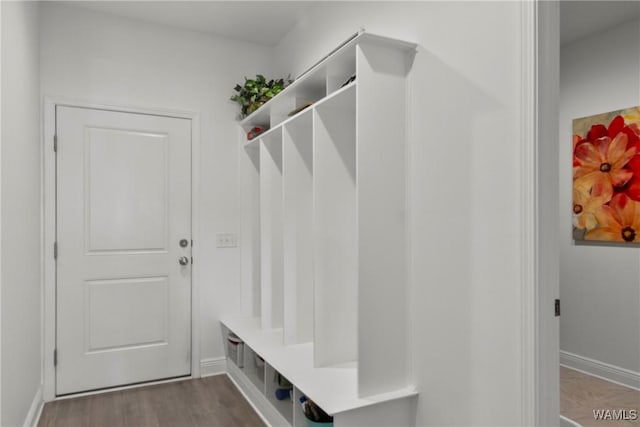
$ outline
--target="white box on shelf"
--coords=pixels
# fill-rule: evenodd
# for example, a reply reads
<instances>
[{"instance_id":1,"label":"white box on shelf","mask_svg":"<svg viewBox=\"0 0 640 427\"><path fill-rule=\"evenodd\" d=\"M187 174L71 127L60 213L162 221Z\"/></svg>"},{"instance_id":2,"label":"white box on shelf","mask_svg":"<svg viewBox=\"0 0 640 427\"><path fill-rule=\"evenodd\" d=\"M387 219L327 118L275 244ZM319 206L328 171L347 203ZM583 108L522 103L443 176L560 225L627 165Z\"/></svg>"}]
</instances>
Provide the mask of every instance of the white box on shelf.
<instances>
[{"instance_id":1,"label":"white box on shelf","mask_svg":"<svg viewBox=\"0 0 640 427\"><path fill-rule=\"evenodd\" d=\"M228 356L230 360L240 368L242 368L244 364L244 352L243 354L244 346L244 342L238 337L230 332L227 337Z\"/></svg>"}]
</instances>

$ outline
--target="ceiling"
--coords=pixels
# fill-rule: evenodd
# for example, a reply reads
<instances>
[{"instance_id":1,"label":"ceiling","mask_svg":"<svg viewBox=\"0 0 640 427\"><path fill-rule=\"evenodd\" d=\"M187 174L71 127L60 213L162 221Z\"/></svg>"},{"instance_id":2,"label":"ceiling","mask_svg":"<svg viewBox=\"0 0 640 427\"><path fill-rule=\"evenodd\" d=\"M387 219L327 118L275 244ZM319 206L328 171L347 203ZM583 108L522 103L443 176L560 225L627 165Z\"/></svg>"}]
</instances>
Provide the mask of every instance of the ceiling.
<instances>
[{"instance_id":1,"label":"ceiling","mask_svg":"<svg viewBox=\"0 0 640 427\"><path fill-rule=\"evenodd\" d=\"M191 30L206 32L226 37L269 46L275 46L295 24L303 13L314 5L318 1L217 1L213 0L197 1L87 1L62 1L61 3L139 20ZM567 44L585 37L591 34L603 31L616 25L640 18L640 1L623 1L603 0L597 1L563 0L560 5L561 17L561 44Z\"/></svg>"},{"instance_id":2,"label":"ceiling","mask_svg":"<svg viewBox=\"0 0 640 427\"><path fill-rule=\"evenodd\" d=\"M190 30L206 32L230 38L271 46L275 46L295 24L303 12L313 6L314 1L210 1L62 1L58 3L79 7L153 23L167 25Z\"/></svg>"},{"instance_id":3,"label":"ceiling","mask_svg":"<svg viewBox=\"0 0 640 427\"><path fill-rule=\"evenodd\" d=\"M573 1L563 0L560 5L560 21L561 44L567 44L585 37L589 35L607 30L617 25L631 21L640 18L640 1L609 1L605 0L595 1Z\"/></svg>"}]
</instances>

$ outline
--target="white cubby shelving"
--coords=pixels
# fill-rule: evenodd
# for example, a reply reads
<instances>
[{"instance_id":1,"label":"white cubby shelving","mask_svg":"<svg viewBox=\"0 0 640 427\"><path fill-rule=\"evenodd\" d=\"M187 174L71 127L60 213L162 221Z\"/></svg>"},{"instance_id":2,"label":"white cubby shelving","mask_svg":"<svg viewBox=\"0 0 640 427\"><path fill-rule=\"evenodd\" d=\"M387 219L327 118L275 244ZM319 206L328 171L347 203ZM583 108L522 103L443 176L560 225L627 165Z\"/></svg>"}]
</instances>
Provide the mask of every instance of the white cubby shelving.
<instances>
[{"instance_id":1,"label":"white cubby shelving","mask_svg":"<svg viewBox=\"0 0 640 427\"><path fill-rule=\"evenodd\" d=\"M363 425L414 425L416 389L412 382L410 361L407 208L407 78L416 50L415 44L361 32L311 69L265 105L240 122L242 147L239 160L241 195L241 315L222 317L223 331L236 333L245 343L245 367L239 368L229 361L229 373L273 425L306 426L298 399L305 395L334 417L334 426ZM276 400L273 376L277 371L293 383L293 399ZM257 125L269 129L247 142L246 132ZM255 354L264 358L264 371L257 372ZM312 105L290 116L291 111L311 101Z\"/></svg>"}]
</instances>

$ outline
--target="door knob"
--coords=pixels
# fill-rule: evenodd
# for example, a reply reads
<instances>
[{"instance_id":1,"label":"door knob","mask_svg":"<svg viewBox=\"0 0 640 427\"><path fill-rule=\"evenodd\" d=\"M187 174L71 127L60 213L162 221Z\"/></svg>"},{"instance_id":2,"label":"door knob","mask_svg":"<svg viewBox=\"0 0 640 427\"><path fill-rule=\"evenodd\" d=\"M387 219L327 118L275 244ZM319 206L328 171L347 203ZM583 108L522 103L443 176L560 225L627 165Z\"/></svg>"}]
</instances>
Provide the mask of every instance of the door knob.
<instances>
[{"instance_id":1,"label":"door knob","mask_svg":"<svg viewBox=\"0 0 640 427\"><path fill-rule=\"evenodd\" d=\"M188 265L189 261L188 257L184 256L181 256L178 261L180 265L184 266L187 265Z\"/></svg>"},{"instance_id":2,"label":"door knob","mask_svg":"<svg viewBox=\"0 0 640 427\"><path fill-rule=\"evenodd\" d=\"M179 241L179 245L184 248L185 247L187 247L189 243L187 239L182 239Z\"/></svg>"}]
</instances>

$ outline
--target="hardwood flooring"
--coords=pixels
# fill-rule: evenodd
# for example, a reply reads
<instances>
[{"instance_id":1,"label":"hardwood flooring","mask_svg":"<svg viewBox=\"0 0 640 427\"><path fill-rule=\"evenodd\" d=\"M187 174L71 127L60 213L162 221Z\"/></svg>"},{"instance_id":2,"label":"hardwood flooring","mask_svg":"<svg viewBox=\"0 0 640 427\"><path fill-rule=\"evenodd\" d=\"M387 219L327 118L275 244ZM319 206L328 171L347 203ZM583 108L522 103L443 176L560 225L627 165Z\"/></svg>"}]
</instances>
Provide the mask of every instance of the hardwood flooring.
<instances>
[{"instance_id":1,"label":"hardwood flooring","mask_svg":"<svg viewBox=\"0 0 640 427\"><path fill-rule=\"evenodd\" d=\"M222 426L226 427L245 426L265 426L265 424L225 374L203 378L167 383L62 400L46 403L37 427L171 427Z\"/></svg>"},{"instance_id":2,"label":"hardwood flooring","mask_svg":"<svg viewBox=\"0 0 640 427\"><path fill-rule=\"evenodd\" d=\"M193 427L200 426L241 427L266 426L225 374L199 379L187 380L55 401L46 403L37 427ZM614 384L561 366L561 414L586 427L640 427L640 391ZM631 410L637 411L638 420L594 420L594 409L624 411L631 416Z\"/></svg>"},{"instance_id":3,"label":"hardwood flooring","mask_svg":"<svg viewBox=\"0 0 640 427\"><path fill-rule=\"evenodd\" d=\"M565 367L561 367L560 376L560 393L561 397L560 408L560 414L586 427L597 426L622 427L635 427L640 426L640 391L635 390L593 377ZM636 420L629 419L625 420L596 420L594 416L594 410L626 410L627 418L634 418L632 410L638 411Z\"/></svg>"}]
</instances>

